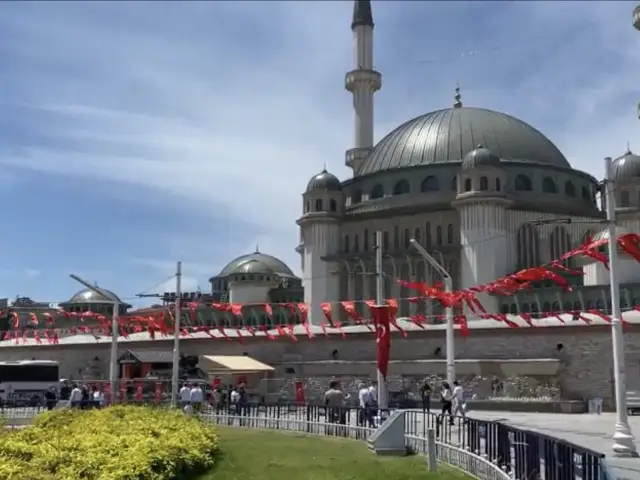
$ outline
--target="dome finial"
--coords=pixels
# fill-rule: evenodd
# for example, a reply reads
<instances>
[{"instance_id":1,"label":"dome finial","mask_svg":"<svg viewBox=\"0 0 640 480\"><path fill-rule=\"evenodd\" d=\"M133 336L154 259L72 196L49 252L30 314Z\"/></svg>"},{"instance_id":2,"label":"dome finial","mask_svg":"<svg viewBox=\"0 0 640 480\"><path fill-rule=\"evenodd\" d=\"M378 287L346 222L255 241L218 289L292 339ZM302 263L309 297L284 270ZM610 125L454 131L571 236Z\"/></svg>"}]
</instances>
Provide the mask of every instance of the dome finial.
<instances>
[{"instance_id":1,"label":"dome finial","mask_svg":"<svg viewBox=\"0 0 640 480\"><path fill-rule=\"evenodd\" d=\"M454 97L454 103L453 107L456 108L461 108L463 105L461 101L461 97L460 90L459 82L457 82L457 85L455 91L456 93Z\"/></svg>"},{"instance_id":2,"label":"dome finial","mask_svg":"<svg viewBox=\"0 0 640 480\"><path fill-rule=\"evenodd\" d=\"M627 152L630 153L631 153L630 144L629 140L628 142L627 140Z\"/></svg>"},{"instance_id":3,"label":"dome finial","mask_svg":"<svg viewBox=\"0 0 640 480\"><path fill-rule=\"evenodd\" d=\"M256 253L260 253L259 249L259 245L257 244L256 243L255 252Z\"/></svg>"},{"instance_id":4,"label":"dome finial","mask_svg":"<svg viewBox=\"0 0 640 480\"><path fill-rule=\"evenodd\" d=\"M328 172L327 168L327 164L325 163L324 162L323 167L322 173L326 173Z\"/></svg>"}]
</instances>

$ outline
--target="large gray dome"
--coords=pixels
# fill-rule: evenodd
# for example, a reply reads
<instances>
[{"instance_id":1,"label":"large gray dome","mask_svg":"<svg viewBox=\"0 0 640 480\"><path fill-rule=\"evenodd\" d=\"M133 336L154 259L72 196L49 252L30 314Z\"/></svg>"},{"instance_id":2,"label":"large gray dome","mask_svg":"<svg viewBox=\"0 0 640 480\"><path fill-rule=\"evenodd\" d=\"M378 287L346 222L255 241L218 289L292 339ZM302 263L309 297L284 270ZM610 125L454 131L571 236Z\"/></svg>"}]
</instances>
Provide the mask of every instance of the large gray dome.
<instances>
[{"instance_id":1,"label":"large gray dome","mask_svg":"<svg viewBox=\"0 0 640 480\"><path fill-rule=\"evenodd\" d=\"M218 275L218 277L223 277L231 275L235 273L270 273L288 277L296 277L285 263L275 257L256 251L254 253L238 257L225 266Z\"/></svg>"},{"instance_id":2,"label":"large gray dome","mask_svg":"<svg viewBox=\"0 0 640 480\"><path fill-rule=\"evenodd\" d=\"M360 175L407 167L461 161L467 153L474 149L479 143L503 160L523 161L566 168L570 168L570 164L556 146L540 132L528 124L512 116L499 112L479 108L461 107L435 111L415 118L398 127L381 140L356 173Z\"/></svg>"},{"instance_id":3,"label":"large gray dome","mask_svg":"<svg viewBox=\"0 0 640 480\"><path fill-rule=\"evenodd\" d=\"M77 304L100 303L112 303L114 297L117 301L122 302L117 295L111 291L96 286L95 289L102 293L100 294L88 288L83 289L72 296L65 304Z\"/></svg>"}]
</instances>

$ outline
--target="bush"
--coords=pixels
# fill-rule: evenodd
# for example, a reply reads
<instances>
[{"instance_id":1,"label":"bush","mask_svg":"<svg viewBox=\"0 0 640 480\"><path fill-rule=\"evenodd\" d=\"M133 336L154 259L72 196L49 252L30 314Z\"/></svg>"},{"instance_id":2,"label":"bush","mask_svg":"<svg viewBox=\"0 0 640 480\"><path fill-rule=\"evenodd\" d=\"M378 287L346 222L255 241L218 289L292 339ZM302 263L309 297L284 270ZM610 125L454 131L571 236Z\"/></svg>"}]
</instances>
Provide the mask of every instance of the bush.
<instances>
[{"instance_id":1,"label":"bush","mask_svg":"<svg viewBox=\"0 0 640 480\"><path fill-rule=\"evenodd\" d=\"M4 430L0 435L0 480L169 480L210 468L214 462L214 455L218 448L218 438L214 430L194 417L186 416L179 411L130 406L118 406L111 408L90 410L86 411L67 409L44 413L36 418L32 426L21 430Z\"/></svg>"}]
</instances>

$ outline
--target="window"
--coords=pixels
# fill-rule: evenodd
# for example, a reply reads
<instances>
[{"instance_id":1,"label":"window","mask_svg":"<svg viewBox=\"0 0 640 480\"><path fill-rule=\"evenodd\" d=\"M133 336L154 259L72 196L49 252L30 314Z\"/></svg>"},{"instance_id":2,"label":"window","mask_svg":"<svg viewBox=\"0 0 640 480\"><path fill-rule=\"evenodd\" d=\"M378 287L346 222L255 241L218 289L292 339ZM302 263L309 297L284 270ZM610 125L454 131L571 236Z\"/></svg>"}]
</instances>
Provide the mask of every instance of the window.
<instances>
[{"instance_id":1,"label":"window","mask_svg":"<svg viewBox=\"0 0 640 480\"><path fill-rule=\"evenodd\" d=\"M389 233L388 231L384 231L383 234L383 251L385 251L389 249Z\"/></svg>"},{"instance_id":2,"label":"window","mask_svg":"<svg viewBox=\"0 0 640 480\"><path fill-rule=\"evenodd\" d=\"M470 192L472 188L472 184L471 179L467 178L465 181L465 192Z\"/></svg>"},{"instance_id":3,"label":"window","mask_svg":"<svg viewBox=\"0 0 640 480\"><path fill-rule=\"evenodd\" d=\"M454 234L453 225L451 224L449 224L447 228L447 243L449 244L453 244L454 242Z\"/></svg>"},{"instance_id":4,"label":"window","mask_svg":"<svg viewBox=\"0 0 640 480\"><path fill-rule=\"evenodd\" d=\"M6 365L0 365L0 382L4 383L15 382L46 382L56 384L59 382L59 366L55 364L51 365Z\"/></svg>"},{"instance_id":5,"label":"window","mask_svg":"<svg viewBox=\"0 0 640 480\"><path fill-rule=\"evenodd\" d=\"M422 193L435 192L440 190L439 180L434 176L428 176L422 181L420 189Z\"/></svg>"},{"instance_id":6,"label":"window","mask_svg":"<svg viewBox=\"0 0 640 480\"><path fill-rule=\"evenodd\" d=\"M308 200L305 205L305 213L309 212L310 210L310 203Z\"/></svg>"},{"instance_id":7,"label":"window","mask_svg":"<svg viewBox=\"0 0 640 480\"><path fill-rule=\"evenodd\" d=\"M576 195L576 190L574 185L571 181L567 181L566 183L565 181L565 194L570 197L575 197Z\"/></svg>"},{"instance_id":8,"label":"window","mask_svg":"<svg viewBox=\"0 0 640 480\"><path fill-rule=\"evenodd\" d=\"M357 204L362 202L362 198L363 194L362 195L362 190L358 189L359 190L354 191L352 195L352 204Z\"/></svg>"},{"instance_id":9,"label":"window","mask_svg":"<svg viewBox=\"0 0 640 480\"><path fill-rule=\"evenodd\" d=\"M501 182L500 178L496 178L496 182L495 183L496 187L496 191L499 192L501 191Z\"/></svg>"},{"instance_id":10,"label":"window","mask_svg":"<svg viewBox=\"0 0 640 480\"><path fill-rule=\"evenodd\" d=\"M591 200L591 196L588 187L584 186L582 186L581 191L581 195L584 200L586 200L590 201Z\"/></svg>"},{"instance_id":11,"label":"window","mask_svg":"<svg viewBox=\"0 0 640 480\"><path fill-rule=\"evenodd\" d=\"M482 191L486 191L489 189L488 184L488 178L484 176L480 178L480 190Z\"/></svg>"},{"instance_id":12,"label":"window","mask_svg":"<svg viewBox=\"0 0 640 480\"><path fill-rule=\"evenodd\" d=\"M425 245L424 245L427 250L430 250L432 246L432 233L431 226L430 222L427 222L425 226Z\"/></svg>"},{"instance_id":13,"label":"window","mask_svg":"<svg viewBox=\"0 0 640 480\"><path fill-rule=\"evenodd\" d=\"M458 177L454 176L451 181L451 190L453 191L457 191L457 178Z\"/></svg>"},{"instance_id":14,"label":"window","mask_svg":"<svg viewBox=\"0 0 640 480\"><path fill-rule=\"evenodd\" d=\"M405 249L408 249L410 245L410 240L411 238L410 231L409 229L405 229L404 232L404 245Z\"/></svg>"},{"instance_id":15,"label":"window","mask_svg":"<svg viewBox=\"0 0 640 480\"><path fill-rule=\"evenodd\" d=\"M330 211L335 212L337 209L337 203L335 199L331 199L330 202Z\"/></svg>"},{"instance_id":16,"label":"window","mask_svg":"<svg viewBox=\"0 0 640 480\"><path fill-rule=\"evenodd\" d=\"M323 203L322 199L316 199L315 204L315 211L318 212L323 210Z\"/></svg>"},{"instance_id":17,"label":"window","mask_svg":"<svg viewBox=\"0 0 640 480\"><path fill-rule=\"evenodd\" d=\"M438 226L436 230L436 243L439 247L440 246L443 244L443 236L442 227L440 226Z\"/></svg>"},{"instance_id":18,"label":"window","mask_svg":"<svg viewBox=\"0 0 640 480\"><path fill-rule=\"evenodd\" d=\"M532 184L530 178L527 176L522 174L518 174L515 180L515 190L518 191L531 191L532 189Z\"/></svg>"},{"instance_id":19,"label":"window","mask_svg":"<svg viewBox=\"0 0 640 480\"><path fill-rule=\"evenodd\" d=\"M354 243L353 247L354 253L360 252L359 251L359 236L360 235L356 234L354 236Z\"/></svg>"},{"instance_id":20,"label":"window","mask_svg":"<svg viewBox=\"0 0 640 480\"><path fill-rule=\"evenodd\" d=\"M393 195L397 195L408 194L410 191L410 185L408 181L406 180L399 180L395 185L393 191Z\"/></svg>"},{"instance_id":21,"label":"window","mask_svg":"<svg viewBox=\"0 0 640 480\"><path fill-rule=\"evenodd\" d=\"M395 226L394 229L394 233L393 246L395 250L399 249L400 245L400 238L399 227Z\"/></svg>"},{"instance_id":22,"label":"window","mask_svg":"<svg viewBox=\"0 0 640 480\"><path fill-rule=\"evenodd\" d=\"M347 235L345 235L344 240L344 251L345 253L349 253L350 247L349 236Z\"/></svg>"},{"instance_id":23,"label":"window","mask_svg":"<svg viewBox=\"0 0 640 480\"><path fill-rule=\"evenodd\" d=\"M544 193L550 193L554 194L558 193L558 190L556 184L553 179L549 177L545 177L543 180L542 185L542 189Z\"/></svg>"},{"instance_id":24,"label":"window","mask_svg":"<svg viewBox=\"0 0 640 480\"><path fill-rule=\"evenodd\" d=\"M376 184L371 191L370 195L370 199L375 199L382 198L384 195L384 189L382 185L380 184Z\"/></svg>"},{"instance_id":25,"label":"window","mask_svg":"<svg viewBox=\"0 0 640 480\"><path fill-rule=\"evenodd\" d=\"M415 228L414 233L414 237L413 237L417 242L421 244L421 232L420 228Z\"/></svg>"},{"instance_id":26,"label":"window","mask_svg":"<svg viewBox=\"0 0 640 480\"><path fill-rule=\"evenodd\" d=\"M369 250L369 234L368 229L365 229L364 231L363 244L363 249L365 252Z\"/></svg>"},{"instance_id":27,"label":"window","mask_svg":"<svg viewBox=\"0 0 640 480\"><path fill-rule=\"evenodd\" d=\"M620 207L629 207L630 201L630 196L628 191L621 191L620 194Z\"/></svg>"}]
</instances>

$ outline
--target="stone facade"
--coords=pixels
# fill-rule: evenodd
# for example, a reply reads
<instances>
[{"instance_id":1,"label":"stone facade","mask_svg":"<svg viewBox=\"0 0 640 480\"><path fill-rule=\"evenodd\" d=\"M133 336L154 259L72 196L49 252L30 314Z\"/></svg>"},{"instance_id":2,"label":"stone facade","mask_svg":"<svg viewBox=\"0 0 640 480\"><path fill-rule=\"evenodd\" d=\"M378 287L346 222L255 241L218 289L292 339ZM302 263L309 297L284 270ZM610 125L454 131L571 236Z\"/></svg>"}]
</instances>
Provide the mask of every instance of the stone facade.
<instances>
[{"instance_id":1,"label":"stone facade","mask_svg":"<svg viewBox=\"0 0 640 480\"><path fill-rule=\"evenodd\" d=\"M473 329L467 338L456 335L456 358L469 360L558 359L560 367L547 380L558 387L564 399L584 399L596 396L603 397L607 405L613 405L612 344L610 327L602 325L510 329ZM374 378L375 372L375 341L371 333L354 333L342 338L337 335L313 338L299 337L297 343L288 339L268 340L261 338L245 338L243 344L236 341L185 338L181 343L182 353L192 355L248 355L275 367L274 379L305 377L305 368L317 378L339 375L343 378L353 372L354 376ZM62 377L80 379L89 364L106 379L108 370L109 344L105 342L73 345L40 345L36 346L6 345L0 348L0 360L46 359L60 361ZM444 361L444 331L410 332L407 338L395 332L392 342L392 361L389 374L392 378L406 375L428 377L441 370L440 361ZM640 325L625 324L627 383L630 389L640 387ZM145 342L121 342L119 355L129 349L142 350L172 349L172 339L159 339ZM417 360L422 361L424 372L415 372Z\"/></svg>"}]
</instances>

